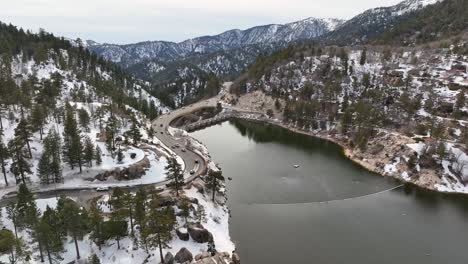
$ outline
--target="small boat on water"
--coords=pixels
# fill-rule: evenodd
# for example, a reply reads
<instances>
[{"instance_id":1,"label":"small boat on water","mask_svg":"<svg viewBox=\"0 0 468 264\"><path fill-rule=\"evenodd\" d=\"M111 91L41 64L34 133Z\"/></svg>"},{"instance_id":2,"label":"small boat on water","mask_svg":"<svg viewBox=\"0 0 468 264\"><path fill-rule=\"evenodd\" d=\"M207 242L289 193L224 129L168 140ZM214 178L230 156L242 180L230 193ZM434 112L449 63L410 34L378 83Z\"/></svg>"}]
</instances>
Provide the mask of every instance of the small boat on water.
<instances>
[{"instance_id":1,"label":"small boat on water","mask_svg":"<svg viewBox=\"0 0 468 264\"><path fill-rule=\"evenodd\" d=\"M300 167L300 165L294 165L294 169L295 167L296 169Z\"/></svg>"}]
</instances>

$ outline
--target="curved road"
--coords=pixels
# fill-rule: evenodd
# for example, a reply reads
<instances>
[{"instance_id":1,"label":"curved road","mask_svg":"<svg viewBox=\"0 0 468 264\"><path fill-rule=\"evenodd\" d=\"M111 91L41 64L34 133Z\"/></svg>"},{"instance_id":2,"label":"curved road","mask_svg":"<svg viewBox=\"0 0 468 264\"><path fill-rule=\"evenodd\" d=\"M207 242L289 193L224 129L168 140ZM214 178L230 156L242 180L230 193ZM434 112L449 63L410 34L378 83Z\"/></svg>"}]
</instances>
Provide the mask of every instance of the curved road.
<instances>
[{"instance_id":1,"label":"curved road","mask_svg":"<svg viewBox=\"0 0 468 264\"><path fill-rule=\"evenodd\" d=\"M200 155L187 148L185 152L181 150L185 147L188 137L184 137L176 138L168 133L169 124L176 118L206 107L216 107L220 97L220 95L209 99L201 101L191 105L181 108L160 116L152 122L153 128L157 134L157 138L168 148L177 155L181 157L185 164L184 177L186 184L205 173L207 168L207 163ZM58 189L56 190L51 189L40 191L33 191L36 197L42 199L50 198L65 194L71 196L84 197L91 198L107 192L97 192L96 187L90 186L91 187ZM120 187L130 190L136 190L143 186L165 187L168 181L162 181L162 182L151 184L146 184ZM0 207L6 206L10 202L15 200L15 194L13 193L0 199ZM177 144L181 147L175 148L171 148ZM194 173L189 173L193 170Z\"/></svg>"}]
</instances>

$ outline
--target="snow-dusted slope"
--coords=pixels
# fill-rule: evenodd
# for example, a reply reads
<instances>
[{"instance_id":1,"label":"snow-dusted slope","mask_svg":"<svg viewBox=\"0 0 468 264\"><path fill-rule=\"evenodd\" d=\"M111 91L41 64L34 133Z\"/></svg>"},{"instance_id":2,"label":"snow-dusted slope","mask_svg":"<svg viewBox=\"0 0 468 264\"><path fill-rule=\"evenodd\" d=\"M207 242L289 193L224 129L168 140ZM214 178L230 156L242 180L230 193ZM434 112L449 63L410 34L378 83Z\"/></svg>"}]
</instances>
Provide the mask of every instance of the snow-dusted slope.
<instances>
[{"instance_id":1,"label":"snow-dusted slope","mask_svg":"<svg viewBox=\"0 0 468 264\"><path fill-rule=\"evenodd\" d=\"M402 17L425 7L443 1L441 0L406 0L396 5L387 7L381 7L370 9L360 14L340 25L333 31L322 37L334 43L346 44L346 45L359 43L391 29Z\"/></svg>"},{"instance_id":2,"label":"snow-dusted slope","mask_svg":"<svg viewBox=\"0 0 468 264\"><path fill-rule=\"evenodd\" d=\"M337 19L325 19L309 18L304 20L282 25L276 24L255 27L245 30L234 29L214 36L204 36L184 41L179 43L160 41L143 42L134 44L125 45L103 44L98 44L94 42L88 42L87 46L94 52L113 62L123 63L127 65L137 63L143 60L156 58L164 61L182 58L199 53L207 53L236 48L247 45L258 44L266 44L278 42L288 42L305 39L310 39L318 37L334 29L345 21Z\"/></svg>"}]
</instances>

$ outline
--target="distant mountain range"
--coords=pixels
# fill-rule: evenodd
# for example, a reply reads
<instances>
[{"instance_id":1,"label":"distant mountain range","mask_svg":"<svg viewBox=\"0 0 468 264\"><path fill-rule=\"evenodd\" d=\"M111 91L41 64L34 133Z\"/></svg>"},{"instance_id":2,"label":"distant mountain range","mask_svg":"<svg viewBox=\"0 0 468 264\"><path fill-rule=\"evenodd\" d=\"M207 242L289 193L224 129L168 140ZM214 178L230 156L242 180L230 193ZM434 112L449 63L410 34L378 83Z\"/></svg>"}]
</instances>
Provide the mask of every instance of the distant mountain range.
<instances>
[{"instance_id":1,"label":"distant mountain range","mask_svg":"<svg viewBox=\"0 0 468 264\"><path fill-rule=\"evenodd\" d=\"M304 20L283 25L275 24L254 27L246 30L233 29L214 36L204 36L183 41L179 43L163 41L150 41L133 44L124 45L108 44L100 44L93 41L88 41L87 45L90 50L107 59L128 66L147 60L156 59L160 61L169 61L186 58L190 56L211 53L225 50L234 49L250 45L265 45L274 43L287 42L316 38L335 29L343 23L343 20L335 19L323 19L309 18Z\"/></svg>"},{"instance_id":2,"label":"distant mountain range","mask_svg":"<svg viewBox=\"0 0 468 264\"><path fill-rule=\"evenodd\" d=\"M206 89L205 85L212 74L220 78L231 79L238 76L261 55L268 55L278 50L294 43L313 40L327 44L349 45L356 44L363 44L379 35L392 29L402 20L406 19L419 10L425 7L443 1L441 0L407 0L393 6L376 8L368 10L347 21L338 19L325 19L311 18L283 25L275 24L254 27L244 30L233 29L215 36L204 36L183 41L179 43L164 41L150 41L124 45L110 44L102 44L91 41L87 41L81 44L98 55L118 64L139 78L149 81L153 84L153 93L166 99L165 104L176 106L199 99L195 95L199 89ZM182 98L191 98L189 102Z\"/></svg>"}]
</instances>

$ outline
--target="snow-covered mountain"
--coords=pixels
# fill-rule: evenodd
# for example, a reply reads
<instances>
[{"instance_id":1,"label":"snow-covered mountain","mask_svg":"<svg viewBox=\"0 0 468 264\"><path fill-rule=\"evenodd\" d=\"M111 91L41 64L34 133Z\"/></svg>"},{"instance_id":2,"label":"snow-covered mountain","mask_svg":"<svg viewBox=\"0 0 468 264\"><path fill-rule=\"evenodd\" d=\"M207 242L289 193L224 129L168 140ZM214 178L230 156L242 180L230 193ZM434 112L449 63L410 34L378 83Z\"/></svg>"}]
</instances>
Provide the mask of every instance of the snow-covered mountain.
<instances>
[{"instance_id":1,"label":"snow-covered mountain","mask_svg":"<svg viewBox=\"0 0 468 264\"><path fill-rule=\"evenodd\" d=\"M396 5L387 7L381 7L370 9L362 13L347 21L329 33L322 36L328 43L349 45L352 44L359 44L392 28L402 19L411 15L412 12L417 11L427 6L443 1L444 0L406 0Z\"/></svg>"},{"instance_id":2,"label":"snow-covered mountain","mask_svg":"<svg viewBox=\"0 0 468 264\"><path fill-rule=\"evenodd\" d=\"M107 44L100 44L90 41L87 42L88 48L97 54L111 61L119 63L128 66L149 59L157 59L161 61L169 61L188 57L197 54L203 54L232 49L250 45L254 45L258 44L262 45L281 42L289 42L316 38L333 30L345 21L337 19L326 19L308 18L308 19L286 24L274 24L254 27L244 30L235 29L213 36L204 36L183 41L179 43L163 41L151 41L125 45Z\"/></svg>"}]
</instances>

